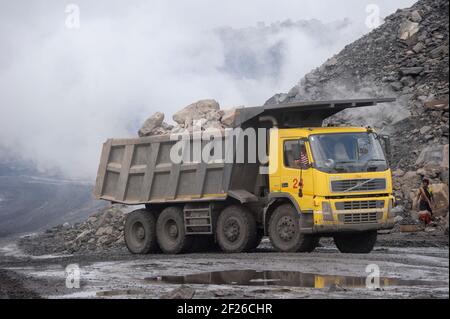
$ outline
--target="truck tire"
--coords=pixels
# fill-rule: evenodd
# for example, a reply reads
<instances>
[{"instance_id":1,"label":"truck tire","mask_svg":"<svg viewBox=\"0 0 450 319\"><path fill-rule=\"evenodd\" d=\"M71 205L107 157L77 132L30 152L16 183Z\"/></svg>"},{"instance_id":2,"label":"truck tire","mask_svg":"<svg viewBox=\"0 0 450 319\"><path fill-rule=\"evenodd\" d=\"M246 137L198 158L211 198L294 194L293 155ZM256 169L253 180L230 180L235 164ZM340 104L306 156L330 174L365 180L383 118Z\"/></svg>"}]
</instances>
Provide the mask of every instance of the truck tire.
<instances>
[{"instance_id":1,"label":"truck tire","mask_svg":"<svg viewBox=\"0 0 450 319\"><path fill-rule=\"evenodd\" d=\"M185 252L191 247L193 239L192 237L185 234L184 218L182 209L172 206L164 209L159 216L156 223L156 235L158 243L162 251L167 254L176 254Z\"/></svg>"},{"instance_id":2,"label":"truck tire","mask_svg":"<svg viewBox=\"0 0 450 319\"><path fill-rule=\"evenodd\" d=\"M225 208L220 214L218 218L216 230L218 243L223 252L230 253L235 253L246 252L252 249L257 240L257 228L255 219L251 212L242 206L233 205Z\"/></svg>"},{"instance_id":3,"label":"truck tire","mask_svg":"<svg viewBox=\"0 0 450 319\"><path fill-rule=\"evenodd\" d=\"M132 212L127 215L124 230L124 235L125 243L129 251L134 254L145 254L158 251L158 246L156 238L156 221L155 214L152 212L144 209L140 209Z\"/></svg>"},{"instance_id":4,"label":"truck tire","mask_svg":"<svg viewBox=\"0 0 450 319\"><path fill-rule=\"evenodd\" d=\"M295 208L290 204L283 204L276 208L269 221L269 237L273 246L277 251L284 252L312 252L317 247L320 238L317 236L300 233L300 216Z\"/></svg>"},{"instance_id":5,"label":"truck tire","mask_svg":"<svg viewBox=\"0 0 450 319\"><path fill-rule=\"evenodd\" d=\"M357 233L347 233L337 234L334 236L334 240L335 244L341 253L367 254L372 251L377 240L377 231L375 230L373 231L368 231Z\"/></svg>"}]
</instances>

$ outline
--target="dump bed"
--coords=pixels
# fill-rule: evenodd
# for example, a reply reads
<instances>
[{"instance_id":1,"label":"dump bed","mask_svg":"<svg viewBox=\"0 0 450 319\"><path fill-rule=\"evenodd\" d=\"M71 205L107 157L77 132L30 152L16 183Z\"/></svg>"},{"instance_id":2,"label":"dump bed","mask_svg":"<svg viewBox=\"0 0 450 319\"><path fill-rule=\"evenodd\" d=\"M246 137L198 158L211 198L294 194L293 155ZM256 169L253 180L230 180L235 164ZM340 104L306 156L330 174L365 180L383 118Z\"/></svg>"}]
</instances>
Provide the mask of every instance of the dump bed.
<instances>
[{"instance_id":1,"label":"dump bed","mask_svg":"<svg viewBox=\"0 0 450 319\"><path fill-rule=\"evenodd\" d=\"M96 198L119 203L134 204L224 200L230 195L253 201L258 199L253 195L258 179L258 164L227 164L223 161L205 162L182 161L181 163L173 163L170 156L171 148L178 141L170 140L170 136L155 136L150 137L123 139L108 139L103 146L94 192ZM193 142L189 152L193 153Z\"/></svg>"}]
</instances>

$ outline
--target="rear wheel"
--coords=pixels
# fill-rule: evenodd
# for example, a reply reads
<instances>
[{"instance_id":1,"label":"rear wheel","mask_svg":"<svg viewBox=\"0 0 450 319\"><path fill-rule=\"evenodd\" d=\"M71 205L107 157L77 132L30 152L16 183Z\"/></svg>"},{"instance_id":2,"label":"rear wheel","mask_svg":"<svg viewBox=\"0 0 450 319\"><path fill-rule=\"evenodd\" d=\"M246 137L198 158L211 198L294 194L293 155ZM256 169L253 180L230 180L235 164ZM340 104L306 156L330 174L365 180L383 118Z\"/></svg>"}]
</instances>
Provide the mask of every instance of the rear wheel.
<instances>
[{"instance_id":1,"label":"rear wheel","mask_svg":"<svg viewBox=\"0 0 450 319\"><path fill-rule=\"evenodd\" d=\"M192 236L187 236L185 232L183 212L179 207L168 207L163 210L159 216L156 225L156 231L158 243L162 251L167 254L176 254L186 252L191 247L193 239Z\"/></svg>"},{"instance_id":2,"label":"rear wheel","mask_svg":"<svg viewBox=\"0 0 450 319\"><path fill-rule=\"evenodd\" d=\"M373 231L369 231L357 233L348 233L336 234L334 237L334 241L337 247L341 253L346 253L365 254L370 253L373 249L377 240L377 231L375 230Z\"/></svg>"},{"instance_id":3,"label":"rear wheel","mask_svg":"<svg viewBox=\"0 0 450 319\"><path fill-rule=\"evenodd\" d=\"M242 206L234 205L225 208L220 214L217 223L216 234L217 232L217 241L223 252L234 253L245 252L251 250L257 241L257 230L255 218L249 210Z\"/></svg>"},{"instance_id":4,"label":"rear wheel","mask_svg":"<svg viewBox=\"0 0 450 319\"><path fill-rule=\"evenodd\" d=\"M155 252L158 250L158 246L156 238L156 218L154 213L144 209L140 209L132 212L127 215L124 230L124 237L127 248L130 252L136 254L146 254L151 252Z\"/></svg>"},{"instance_id":5,"label":"rear wheel","mask_svg":"<svg viewBox=\"0 0 450 319\"><path fill-rule=\"evenodd\" d=\"M320 238L316 236L307 234L302 234L300 231L300 216L294 207L290 204L283 204L276 208L269 222L269 235L271 243L276 250L283 252L312 252L317 247Z\"/></svg>"}]
</instances>

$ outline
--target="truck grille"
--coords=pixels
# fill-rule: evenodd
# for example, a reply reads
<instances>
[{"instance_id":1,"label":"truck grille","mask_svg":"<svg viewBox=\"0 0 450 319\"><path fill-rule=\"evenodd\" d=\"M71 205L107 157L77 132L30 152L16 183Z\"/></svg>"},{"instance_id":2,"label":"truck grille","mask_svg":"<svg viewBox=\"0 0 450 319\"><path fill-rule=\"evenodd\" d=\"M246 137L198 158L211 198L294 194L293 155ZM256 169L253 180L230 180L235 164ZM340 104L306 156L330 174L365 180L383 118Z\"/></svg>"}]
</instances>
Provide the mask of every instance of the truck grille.
<instances>
[{"instance_id":1,"label":"truck grille","mask_svg":"<svg viewBox=\"0 0 450 319\"><path fill-rule=\"evenodd\" d=\"M379 218L380 220L382 212L371 212L369 213L350 213L340 214L339 216L339 220L345 224L352 224L371 223L376 223Z\"/></svg>"},{"instance_id":2,"label":"truck grille","mask_svg":"<svg viewBox=\"0 0 450 319\"><path fill-rule=\"evenodd\" d=\"M358 192L363 191L386 190L386 179L382 178L375 179L357 179L341 180L331 181L331 190L334 192Z\"/></svg>"},{"instance_id":3,"label":"truck grille","mask_svg":"<svg viewBox=\"0 0 450 319\"><path fill-rule=\"evenodd\" d=\"M351 210L366 209L370 209L383 208L384 206L384 201L382 200L370 200L366 201L353 201L337 202L335 205L337 210Z\"/></svg>"}]
</instances>

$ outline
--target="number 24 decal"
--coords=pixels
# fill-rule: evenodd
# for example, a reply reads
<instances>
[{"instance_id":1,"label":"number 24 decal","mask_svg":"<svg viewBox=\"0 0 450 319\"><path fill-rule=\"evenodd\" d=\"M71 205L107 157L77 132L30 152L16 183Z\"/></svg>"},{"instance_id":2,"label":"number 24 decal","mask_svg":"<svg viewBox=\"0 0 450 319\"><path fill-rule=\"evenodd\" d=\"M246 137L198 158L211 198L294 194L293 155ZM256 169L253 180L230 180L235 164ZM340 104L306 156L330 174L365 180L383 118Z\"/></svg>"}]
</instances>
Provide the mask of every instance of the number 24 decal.
<instances>
[{"instance_id":1,"label":"number 24 decal","mask_svg":"<svg viewBox=\"0 0 450 319\"><path fill-rule=\"evenodd\" d=\"M303 188L303 180L300 180L300 183L298 178L294 178L293 181L293 187L294 189Z\"/></svg>"}]
</instances>

